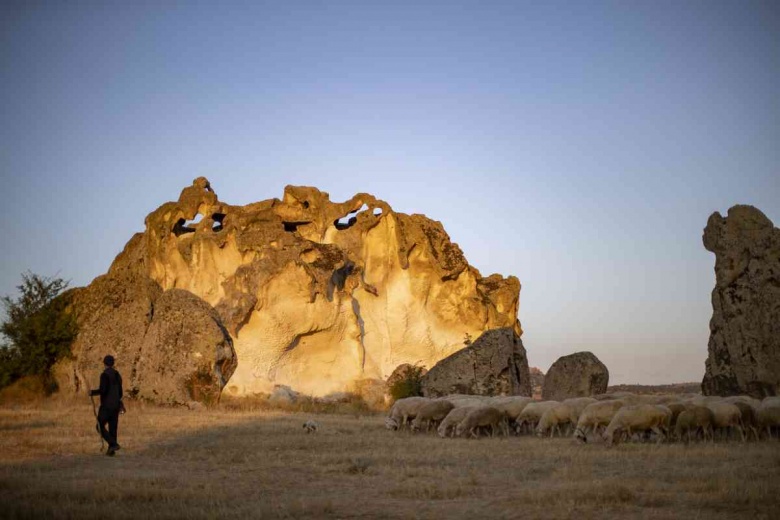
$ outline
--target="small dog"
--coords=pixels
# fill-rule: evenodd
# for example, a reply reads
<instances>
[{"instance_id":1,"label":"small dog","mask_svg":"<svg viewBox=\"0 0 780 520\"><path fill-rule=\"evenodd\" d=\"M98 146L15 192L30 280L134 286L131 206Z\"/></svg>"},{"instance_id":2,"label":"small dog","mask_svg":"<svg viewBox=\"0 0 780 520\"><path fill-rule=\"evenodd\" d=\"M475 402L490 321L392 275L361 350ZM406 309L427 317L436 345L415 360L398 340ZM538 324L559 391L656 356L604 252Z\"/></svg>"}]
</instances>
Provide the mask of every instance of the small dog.
<instances>
[{"instance_id":1,"label":"small dog","mask_svg":"<svg viewBox=\"0 0 780 520\"><path fill-rule=\"evenodd\" d=\"M312 420L307 420L303 425L303 429L305 430L307 434L310 433L315 433L317 432L319 428L319 424L316 422Z\"/></svg>"}]
</instances>

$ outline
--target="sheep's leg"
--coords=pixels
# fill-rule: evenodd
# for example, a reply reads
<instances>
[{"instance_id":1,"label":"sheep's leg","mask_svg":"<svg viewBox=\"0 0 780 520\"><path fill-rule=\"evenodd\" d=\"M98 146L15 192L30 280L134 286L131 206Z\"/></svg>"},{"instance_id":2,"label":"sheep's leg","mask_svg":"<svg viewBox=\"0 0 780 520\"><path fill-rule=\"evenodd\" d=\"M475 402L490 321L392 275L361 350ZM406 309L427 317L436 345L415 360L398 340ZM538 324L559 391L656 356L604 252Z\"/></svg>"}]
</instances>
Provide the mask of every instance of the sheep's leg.
<instances>
[{"instance_id":1,"label":"sheep's leg","mask_svg":"<svg viewBox=\"0 0 780 520\"><path fill-rule=\"evenodd\" d=\"M666 437L661 429L657 426L652 426L651 429L658 437L656 444L660 444L664 441Z\"/></svg>"}]
</instances>

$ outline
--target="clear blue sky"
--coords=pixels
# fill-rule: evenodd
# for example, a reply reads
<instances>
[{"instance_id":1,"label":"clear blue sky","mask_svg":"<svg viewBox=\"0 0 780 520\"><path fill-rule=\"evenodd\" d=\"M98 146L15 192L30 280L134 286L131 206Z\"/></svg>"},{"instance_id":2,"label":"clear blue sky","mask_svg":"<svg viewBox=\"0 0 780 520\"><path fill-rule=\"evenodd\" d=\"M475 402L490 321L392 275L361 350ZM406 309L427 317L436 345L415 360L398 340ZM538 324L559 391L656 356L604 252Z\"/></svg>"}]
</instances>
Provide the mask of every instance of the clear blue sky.
<instances>
[{"instance_id":1,"label":"clear blue sky","mask_svg":"<svg viewBox=\"0 0 780 520\"><path fill-rule=\"evenodd\" d=\"M133 233L142 230L144 216L199 176L208 176L221 199L234 205L281 196L285 184L316 185L338 202L364 190L388 201L397 211L422 213L440 221L481 273L517 274L523 284L520 314L531 364L546 370L559 355L590 349L610 367L613 382L657 383L700 380L704 372L714 260L700 242L707 216L739 202L755 205L780 224L780 2L735 2L329 2L125 2L4 2L0 3L0 211L4 234L0 257L0 294L12 293L23 270L66 277L81 286L103 272Z\"/></svg>"}]
</instances>

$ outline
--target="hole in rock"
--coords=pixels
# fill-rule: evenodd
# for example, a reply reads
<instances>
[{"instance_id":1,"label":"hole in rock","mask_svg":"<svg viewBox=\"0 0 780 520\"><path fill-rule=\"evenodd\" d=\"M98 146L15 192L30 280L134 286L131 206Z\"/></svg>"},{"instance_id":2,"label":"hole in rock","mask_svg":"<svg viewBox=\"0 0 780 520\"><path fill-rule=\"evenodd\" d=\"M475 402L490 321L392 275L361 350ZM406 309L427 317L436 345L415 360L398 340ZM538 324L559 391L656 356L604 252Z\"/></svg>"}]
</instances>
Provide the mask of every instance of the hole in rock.
<instances>
[{"instance_id":1,"label":"hole in rock","mask_svg":"<svg viewBox=\"0 0 780 520\"><path fill-rule=\"evenodd\" d=\"M296 232L299 226L308 224L311 222L283 222L284 230L287 232Z\"/></svg>"},{"instance_id":2,"label":"hole in rock","mask_svg":"<svg viewBox=\"0 0 780 520\"><path fill-rule=\"evenodd\" d=\"M347 229L353 225L357 222L357 214L361 213L368 210L368 206L364 204L359 208L351 211L346 215L335 221L334 220L334 225L338 230L342 230Z\"/></svg>"},{"instance_id":3,"label":"hole in rock","mask_svg":"<svg viewBox=\"0 0 780 520\"><path fill-rule=\"evenodd\" d=\"M376 216L380 216L382 213L382 209L377 207L373 211L373 215Z\"/></svg>"},{"instance_id":4,"label":"hole in rock","mask_svg":"<svg viewBox=\"0 0 780 520\"><path fill-rule=\"evenodd\" d=\"M223 222L226 215L221 213L216 213L212 215L213 224L212 225L212 231L217 232L224 230Z\"/></svg>"},{"instance_id":5,"label":"hole in rock","mask_svg":"<svg viewBox=\"0 0 780 520\"><path fill-rule=\"evenodd\" d=\"M308 209L310 206L310 205L308 201L304 201L303 204L304 209Z\"/></svg>"},{"instance_id":6,"label":"hole in rock","mask_svg":"<svg viewBox=\"0 0 780 520\"><path fill-rule=\"evenodd\" d=\"M177 237L189 233L194 233L195 229L186 225L187 221L183 218L182 218L177 221L172 230L172 231Z\"/></svg>"},{"instance_id":7,"label":"hole in rock","mask_svg":"<svg viewBox=\"0 0 780 520\"><path fill-rule=\"evenodd\" d=\"M203 217L203 215L199 213L197 214L196 214L195 218L191 220L185 221L184 226L189 228L193 228L202 221Z\"/></svg>"}]
</instances>

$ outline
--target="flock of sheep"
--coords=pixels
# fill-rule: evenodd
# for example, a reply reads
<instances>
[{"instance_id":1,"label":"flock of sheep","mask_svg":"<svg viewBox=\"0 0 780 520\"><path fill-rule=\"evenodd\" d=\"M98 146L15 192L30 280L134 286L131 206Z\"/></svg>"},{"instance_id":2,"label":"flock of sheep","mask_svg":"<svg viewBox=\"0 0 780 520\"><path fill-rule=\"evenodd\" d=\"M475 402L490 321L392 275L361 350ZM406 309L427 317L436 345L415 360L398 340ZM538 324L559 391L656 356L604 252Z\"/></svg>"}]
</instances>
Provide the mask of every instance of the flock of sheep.
<instances>
[{"instance_id":1,"label":"flock of sheep","mask_svg":"<svg viewBox=\"0 0 780 520\"><path fill-rule=\"evenodd\" d=\"M451 395L435 399L420 397L403 398L395 402L386 419L386 428L398 430L408 427L412 432L429 431L435 427L440 437L477 437L482 434L498 434L509 435L510 429L518 434L535 433L540 436L572 435L581 442L601 438L608 446L622 439L684 440L689 441L696 439L713 440L716 434L724 439L735 437L744 441L751 438L772 437L780 428L780 397L766 397L763 401L747 396L718 397L693 394L677 395L638 395L626 392L617 392L589 397L572 398L561 401L536 401L528 397L516 396L493 397L469 395Z\"/></svg>"}]
</instances>

